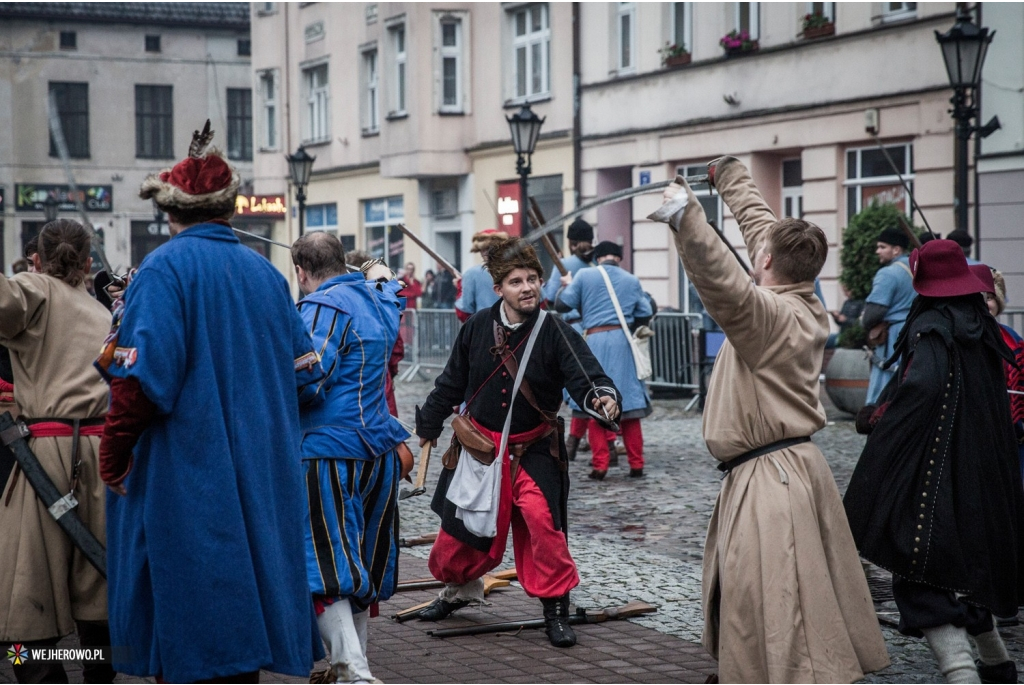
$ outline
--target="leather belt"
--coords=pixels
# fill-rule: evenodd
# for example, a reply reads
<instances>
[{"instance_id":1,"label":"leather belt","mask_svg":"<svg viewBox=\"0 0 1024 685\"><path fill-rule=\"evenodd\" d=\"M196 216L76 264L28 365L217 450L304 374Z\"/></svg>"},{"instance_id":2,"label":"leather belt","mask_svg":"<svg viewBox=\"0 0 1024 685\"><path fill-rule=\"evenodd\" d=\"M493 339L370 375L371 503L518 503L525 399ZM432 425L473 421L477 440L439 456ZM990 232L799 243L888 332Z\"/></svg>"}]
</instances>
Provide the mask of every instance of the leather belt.
<instances>
[{"instance_id":1,"label":"leather belt","mask_svg":"<svg viewBox=\"0 0 1024 685\"><path fill-rule=\"evenodd\" d=\"M615 330L621 330L621 325L617 324L598 326L586 329L585 333L588 335Z\"/></svg>"},{"instance_id":2,"label":"leather belt","mask_svg":"<svg viewBox=\"0 0 1024 685\"><path fill-rule=\"evenodd\" d=\"M741 454L727 462L723 462L719 464L718 469L727 475L734 469L747 462L770 453L811 441L810 437L805 436L795 438L783 439Z\"/></svg>"}]
</instances>

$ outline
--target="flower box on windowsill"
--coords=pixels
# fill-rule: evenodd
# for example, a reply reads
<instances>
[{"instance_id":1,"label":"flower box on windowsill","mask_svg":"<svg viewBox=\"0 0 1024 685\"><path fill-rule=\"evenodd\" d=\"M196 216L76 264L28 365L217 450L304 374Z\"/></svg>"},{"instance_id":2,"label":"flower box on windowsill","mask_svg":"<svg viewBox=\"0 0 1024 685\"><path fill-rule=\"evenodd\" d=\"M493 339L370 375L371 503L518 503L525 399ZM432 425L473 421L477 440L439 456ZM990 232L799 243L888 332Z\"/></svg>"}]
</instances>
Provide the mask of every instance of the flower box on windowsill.
<instances>
[{"instance_id":1,"label":"flower box on windowsill","mask_svg":"<svg viewBox=\"0 0 1024 685\"><path fill-rule=\"evenodd\" d=\"M745 46L733 48L725 48L726 55L731 57L755 52L759 49L759 41L755 40L747 43Z\"/></svg>"},{"instance_id":2,"label":"flower box on windowsill","mask_svg":"<svg viewBox=\"0 0 1024 685\"><path fill-rule=\"evenodd\" d=\"M829 23L822 26L805 28L802 35L805 40L820 38L833 35L835 34L835 28L834 23Z\"/></svg>"},{"instance_id":3,"label":"flower box on windowsill","mask_svg":"<svg viewBox=\"0 0 1024 685\"><path fill-rule=\"evenodd\" d=\"M665 57L663 60L663 67L668 68L672 68L684 66L690 64L693 56L689 53L683 53L678 55Z\"/></svg>"}]
</instances>

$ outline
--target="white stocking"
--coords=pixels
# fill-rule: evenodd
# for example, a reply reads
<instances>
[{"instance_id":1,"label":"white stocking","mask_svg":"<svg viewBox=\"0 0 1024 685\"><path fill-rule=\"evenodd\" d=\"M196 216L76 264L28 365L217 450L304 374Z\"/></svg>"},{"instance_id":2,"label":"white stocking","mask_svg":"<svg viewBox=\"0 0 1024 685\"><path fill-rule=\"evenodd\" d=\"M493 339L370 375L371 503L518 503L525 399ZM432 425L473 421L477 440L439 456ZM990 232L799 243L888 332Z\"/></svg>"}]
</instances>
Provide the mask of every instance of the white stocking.
<instances>
[{"instance_id":1,"label":"white stocking","mask_svg":"<svg viewBox=\"0 0 1024 685\"><path fill-rule=\"evenodd\" d=\"M337 682L355 683L372 681L373 677L370 672L364 650L352 611L350 602L345 598L326 607L325 612L318 617L318 624L321 635L328 648L332 672ZM363 624L365 629L365 618Z\"/></svg>"},{"instance_id":2,"label":"white stocking","mask_svg":"<svg viewBox=\"0 0 1024 685\"><path fill-rule=\"evenodd\" d=\"M940 669L948 683L980 683L981 681L972 656L971 646L964 628L958 628L950 624L922 630L937 660Z\"/></svg>"}]
</instances>

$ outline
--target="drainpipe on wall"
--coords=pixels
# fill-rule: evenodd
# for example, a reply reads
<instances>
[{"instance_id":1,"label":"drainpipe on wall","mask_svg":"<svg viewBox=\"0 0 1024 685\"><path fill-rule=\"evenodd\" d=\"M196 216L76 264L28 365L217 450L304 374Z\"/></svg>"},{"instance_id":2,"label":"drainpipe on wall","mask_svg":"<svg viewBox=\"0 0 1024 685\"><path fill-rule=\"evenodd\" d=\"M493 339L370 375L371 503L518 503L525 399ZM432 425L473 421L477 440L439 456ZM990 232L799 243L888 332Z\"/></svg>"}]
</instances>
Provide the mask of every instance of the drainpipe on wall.
<instances>
[{"instance_id":1,"label":"drainpipe on wall","mask_svg":"<svg viewBox=\"0 0 1024 685\"><path fill-rule=\"evenodd\" d=\"M572 2L572 13L573 87L573 174L575 207L579 207L581 198L581 155L582 151L581 138L581 85L580 62L580 2Z\"/></svg>"},{"instance_id":2,"label":"drainpipe on wall","mask_svg":"<svg viewBox=\"0 0 1024 685\"><path fill-rule=\"evenodd\" d=\"M981 145L982 136L976 132L974 143L974 212L974 239L973 248L975 260L981 261L980 209L980 183L978 169L978 159L982 152ZM978 83L973 96L977 106L976 125L980 125L983 120L981 108L982 102L981 96L983 79L979 77ZM982 2L976 4L976 21L978 26L982 26Z\"/></svg>"}]
</instances>

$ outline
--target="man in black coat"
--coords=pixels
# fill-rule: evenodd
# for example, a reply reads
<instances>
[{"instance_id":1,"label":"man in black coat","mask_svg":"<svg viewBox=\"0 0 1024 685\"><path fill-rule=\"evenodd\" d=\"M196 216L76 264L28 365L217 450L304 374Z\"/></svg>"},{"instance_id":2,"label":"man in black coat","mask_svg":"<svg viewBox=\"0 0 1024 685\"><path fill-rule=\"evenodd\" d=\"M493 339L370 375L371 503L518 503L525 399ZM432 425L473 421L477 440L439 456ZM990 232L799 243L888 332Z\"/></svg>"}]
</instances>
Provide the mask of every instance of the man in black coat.
<instances>
[{"instance_id":1,"label":"man in black coat","mask_svg":"<svg viewBox=\"0 0 1024 685\"><path fill-rule=\"evenodd\" d=\"M437 440L446 418L464 402L465 412L452 423L464 450L448 452L431 507L443 520L428 563L433 576L447 584L433 604L419 614L422 620L440 620L474 600L482 600L482 576L501 562L511 526L518 579L527 593L542 600L548 637L553 645L566 648L575 644L575 636L568 622L569 592L580 580L568 548L566 510L568 483L563 420L557 417L563 386L580 406L590 408L595 417L615 420L620 413L621 397L580 335L560 319L540 311L542 268L533 248L519 238L506 238L489 246L487 266L500 299L494 305L471 316L460 331L447 364L415 420L421 446ZM480 463L493 463L500 474L498 492L484 479L495 474ZM524 379L516 392L516 377L526 355ZM501 450L503 431L507 431L506 449Z\"/></svg>"},{"instance_id":2,"label":"man in black coat","mask_svg":"<svg viewBox=\"0 0 1024 685\"><path fill-rule=\"evenodd\" d=\"M1016 682L1016 669L994 627L992 616L1015 616L1022 588L1020 556L1024 500L1002 361L1013 361L994 318L990 316L980 294L985 287L971 274L959 245L949 240L933 240L914 252L910 261L917 296L889 363L899 358L900 374L886 389L866 426L871 432L844 501L853 534L862 556L893 573L893 594L901 615L900 632L927 639L948 682L983 682ZM975 664L967 635L973 636L981 659Z\"/></svg>"}]
</instances>

